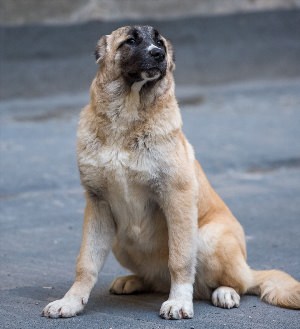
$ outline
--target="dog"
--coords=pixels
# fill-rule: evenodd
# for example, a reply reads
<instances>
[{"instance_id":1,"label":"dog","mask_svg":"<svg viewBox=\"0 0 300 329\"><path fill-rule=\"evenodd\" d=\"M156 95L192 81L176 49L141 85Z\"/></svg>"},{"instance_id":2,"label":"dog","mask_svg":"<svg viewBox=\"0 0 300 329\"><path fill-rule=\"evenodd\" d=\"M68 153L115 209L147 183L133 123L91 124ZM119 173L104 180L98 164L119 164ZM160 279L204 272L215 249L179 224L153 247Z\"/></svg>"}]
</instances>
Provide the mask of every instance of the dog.
<instances>
[{"instance_id":1,"label":"dog","mask_svg":"<svg viewBox=\"0 0 300 329\"><path fill-rule=\"evenodd\" d=\"M175 68L172 44L151 26L125 26L99 39L95 53L99 68L90 90L90 103L81 112L78 130L78 165L82 184L85 190L86 202L82 242L77 262L75 282L63 298L47 305L42 312L44 316L52 318L74 316L83 311L108 253L112 249L117 260L134 274L115 279L110 288L112 294L130 294L152 291L169 293L168 300L163 303L160 310L160 316L165 319L188 319L193 317L193 298L210 299L213 305L228 309L239 306L241 294L256 294L270 304L293 309L300 309L300 283L286 273L276 270L256 271L247 266L244 230L229 209L211 186L194 155L194 151L181 130L182 122L174 91L173 72Z\"/></svg>"}]
</instances>

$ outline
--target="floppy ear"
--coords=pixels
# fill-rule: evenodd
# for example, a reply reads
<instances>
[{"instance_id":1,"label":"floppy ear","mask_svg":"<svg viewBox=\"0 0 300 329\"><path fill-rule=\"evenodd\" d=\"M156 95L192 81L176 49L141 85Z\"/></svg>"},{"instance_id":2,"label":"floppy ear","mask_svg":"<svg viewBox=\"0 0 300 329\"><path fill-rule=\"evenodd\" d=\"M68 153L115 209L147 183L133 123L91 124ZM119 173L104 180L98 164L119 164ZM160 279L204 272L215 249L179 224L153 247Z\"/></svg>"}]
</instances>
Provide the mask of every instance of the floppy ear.
<instances>
[{"instance_id":1,"label":"floppy ear","mask_svg":"<svg viewBox=\"0 0 300 329\"><path fill-rule=\"evenodd\" d=\"M104 37L101 37L97 44L95 51L95 53L96 63L98 64L102 61L104 57L106 52L107 40L107 36L102 36Z\"/></svg>"},{"instance_id":2,"label":"floppy ear","mask_svg":"<svg viewBox=\"0 0 300 329\"><path fill-rule=\"evenodd\" d=\"M172 44L171 43L169 40L165 39L166 49L167 47L167 51L168 57L167 55L168 61L169 70L171 71L171 72L175 70L175 56Z\"/></svg>"}]
</instances>

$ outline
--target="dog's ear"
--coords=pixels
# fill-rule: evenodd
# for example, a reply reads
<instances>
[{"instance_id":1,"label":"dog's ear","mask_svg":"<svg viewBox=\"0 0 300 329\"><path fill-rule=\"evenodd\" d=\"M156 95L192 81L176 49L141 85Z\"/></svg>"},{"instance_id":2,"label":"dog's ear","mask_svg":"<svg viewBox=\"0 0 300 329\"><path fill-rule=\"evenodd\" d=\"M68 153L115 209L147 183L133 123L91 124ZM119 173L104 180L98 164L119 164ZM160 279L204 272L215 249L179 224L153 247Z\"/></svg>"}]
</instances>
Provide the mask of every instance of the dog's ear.
<instances>
[{"instance_id":1,"label":"dog's ear","mask_svg":"<svg viewBox=\"0 0 300 329\"><path fill-rule=\"evenodd\" d=\"M102 36L104 37L101 37L97 44L95 51L95 53L96 63L98 64L102 61L104 57L106 52L107 42L107 36Z\"/></svg>"},{"instance_id":2,"label":"dog's ear","mask_svg":"<svg viewBox=\"0 0 300 329\"><path fill-rule=\"evenodd\" d=\"M169 69L171 72L175 70L175 55L172 44L171 43L169 40L165 39L166 49L167 47L167 51L168 57L167 55L168 61L168 65Z\"/></svg>"}]
</instances>

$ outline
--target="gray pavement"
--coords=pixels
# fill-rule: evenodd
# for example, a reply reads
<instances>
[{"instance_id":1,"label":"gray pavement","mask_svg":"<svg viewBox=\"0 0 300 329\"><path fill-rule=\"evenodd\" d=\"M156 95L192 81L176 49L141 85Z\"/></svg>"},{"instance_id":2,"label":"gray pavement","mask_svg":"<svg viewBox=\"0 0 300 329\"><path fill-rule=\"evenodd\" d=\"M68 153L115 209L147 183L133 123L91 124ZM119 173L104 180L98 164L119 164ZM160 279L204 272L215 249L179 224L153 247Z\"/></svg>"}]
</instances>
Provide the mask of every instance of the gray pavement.
<instances>
[{"instance_id":1,"label":"gray pavement","mask_svg":"<svg viewBox=\"0 0 300 329\"><path fill-rule=\"evenodd\" d=\"M29 57L27 62L33 65L23 80L15 79L19 97L14 97L13 83L9 81L0 104L1 121L0 196L0 328L121 328L299 328L300 313L267 305L254 296L243 296L239 309L225 310L214 307L208 302L195 301L195 315L192 320L166 321L159 318L158 313L161 304L168 296L160 294L143 294L132 296L113 296L108 294L108 287L114 276L127 273L110 254L84 313L76 318L52 320L40 317L41 310L49 302L63 296L72 283L76 257L80 244L84 200L77 169L75 151L77 119L80 109L88 100L88 86L74 84L74 91L69 85L64 89L62 78L67 79L71 64L62 65L59 72L51 72L59 78L56 86L47 88L52 81L37 80L42 86L35 86L33 77L39 60ZM289 32L288 23L285 31L275 43L279 46L283 41L281 53L271 60L267 69L248 75L237 74L237 78L222 73L222 83L216 84L213 67L209 84L203 81L189 83L188 79L182 79L176 90L181 105L185 131L212 184L227 203L245 228L247 239L249 264L256 269L281 268L300 280L300 261L299 257L300 233L300 92L299 57L294 56L300 48L293 31ZM286 55L289 60L290 74L273 67ZM10 74L5 64L12 65L12 61L3 56L0 64L3 80ZM71 63L79 66L83 64L82 55L73 57ZM43 65L53 67L56 58L50 57ZM67 64L66 54L61 54L57 60ZM229 28L235 21L234 17L223 23ZM225 55L224 63L229 62L231 54ZM241 42L241 46L251 48L251 44ZM271 35L266 40L266 44L272 44ZM176 65L185 63L181 57ZM242 57L236 67L242 67ZM16 58L16 64L21 65L20 58ZM207 41L203 48L210 47ZM289 19L296 19L293 13ZM244 16L239 19L251 20Z\"/></svg>"}]
</instances>

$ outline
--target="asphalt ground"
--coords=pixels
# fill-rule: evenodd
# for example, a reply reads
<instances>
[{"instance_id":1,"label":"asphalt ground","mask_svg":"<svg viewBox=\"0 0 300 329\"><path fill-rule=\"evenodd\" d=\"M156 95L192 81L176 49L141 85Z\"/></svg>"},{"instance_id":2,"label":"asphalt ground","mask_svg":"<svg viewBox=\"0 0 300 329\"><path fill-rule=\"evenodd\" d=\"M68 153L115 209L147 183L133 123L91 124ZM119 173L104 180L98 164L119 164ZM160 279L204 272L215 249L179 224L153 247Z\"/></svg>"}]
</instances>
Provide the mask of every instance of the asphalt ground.
<instances>
[{"instance_id":1,"label":"asphalt ground","mask_svg":"<svg viewBox=\"0 0 300 329\"><path fill-rule=\"evenodd\" d=\"M216 308L206 301L194 301L195 316L192 320L166 321L158 316L160 305L168 296L161 294L143 294L128 296L113 296L108 293L109 284L118 275L127 273L110 254L83 314L74 318L52 320L39 316L47 303L63 296L73 282L76 257L80 246L84 199L76 164L76 129L80 108L88 102L88 74L82 76L84 84L64 82L75 77L68 74L72 65L83 71L84 54L73 56L70 64L66 53L61 53L59 57L28 56L26 71L17 71L24 63L18 58L5 57L2 51L1 64L1 82L2 98L0 102L1 125L0 194L0 328L121 328L299 328L300 312L267 305L254 296L243 296L239 308L230 310ZM272 16L281 17L285 30L277 37L265 37L266 46L275 44L282 53L271 55L268 66L249 74L238 72L233 79L228 67L219 73L223 80L216 78L212 59L206 67L207 73L211 64L210 80L189 81L187 72L178 67L184 63L184 58L178 58L177 67L182 76L178 84L177 93L182 112L185 133L194 146L196 154L213 185L243 225L247 239L249 265L256 269L282 269L300 280L300 141L300 57L296 56L300 49L300 44L294 30L298 15L286 12L239 16L238 20L247 21L249 37L244 44L238 36L230 40L235 48L235 39L244 52L256 49L257 19L263 32L279 24ZM237 16L220 18L218 30L233 30ZM42 79L41 72L49 68L54 69L55 60L60 63L59 70L51 73L54 78ZM212 34L203 47L219 47L220 36ZM245 72L251 71L253 57L245 58ZM262 47L257 56L257 61L271 51ZM231 54L224 52L223 63L229 63ZM12 61L16 64L15 80L10 77L13 67ZM87 70L95 73L95 66L90 63ZM241 55L236 68L241 67L244 59ZM182 33L192 27L181 25ZM65 31L62 27L56 31L64 36ZM40 27L32 27L32 31L40 32ZM29 49L36 46L27 43ZM72 27L66 27L68 34ZM48 33L54 33L50 27Z\"/></svg>"}]
</instances>

